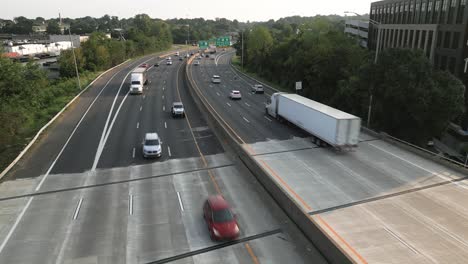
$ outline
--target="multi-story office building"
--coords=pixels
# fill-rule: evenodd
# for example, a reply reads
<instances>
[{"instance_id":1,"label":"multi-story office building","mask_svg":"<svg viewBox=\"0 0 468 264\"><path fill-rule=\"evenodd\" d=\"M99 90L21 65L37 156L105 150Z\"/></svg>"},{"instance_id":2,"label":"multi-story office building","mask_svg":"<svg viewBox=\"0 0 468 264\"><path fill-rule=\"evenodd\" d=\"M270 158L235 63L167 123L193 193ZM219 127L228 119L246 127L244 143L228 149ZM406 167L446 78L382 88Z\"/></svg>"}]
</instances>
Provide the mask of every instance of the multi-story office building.
<instances>
[{"instance_id":1,"label":"multi-story office building","mask_svg":"<svg viewBox=\"0 0 468 264\"><path fill-rule=\"evenodd\" d=\"M371 24L369 31L369 47L375 50L378 44L380 50L387 48L392 48L401 47L422 49L426 55L437 68L450 71L464 82L466 87L468 83L467 73L468 57L467 33L468 31L467 11L466 4L467 0L385 0L371 3L370 19L380 24L375 25ZM380 31L380 40L377 39Z\"/></svg>"},{"instance_id":2,"label":"multi-story office building","mask_svg":"<svg viewBox=\"0 0 468 264\"><path fill-rule=\"evenodd\" d=\"M368 38L369 22L367 21L355 20L350 19L345 21L345 28L344 33L348 34L357 38L359 43L361 47L367 48L368 46Z\"/></svg>"}]
</instances>

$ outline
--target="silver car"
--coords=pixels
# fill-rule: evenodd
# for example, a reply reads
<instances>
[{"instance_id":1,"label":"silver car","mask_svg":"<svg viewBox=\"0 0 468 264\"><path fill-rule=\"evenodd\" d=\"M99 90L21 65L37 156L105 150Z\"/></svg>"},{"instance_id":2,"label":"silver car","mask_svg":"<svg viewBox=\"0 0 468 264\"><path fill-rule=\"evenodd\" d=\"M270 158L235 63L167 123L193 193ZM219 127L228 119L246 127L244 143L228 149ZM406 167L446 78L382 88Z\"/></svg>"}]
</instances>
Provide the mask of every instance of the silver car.
<instances>
[{"instance_id":1,"label":"silver car","mask_svg":"<svg viewBox=\"0 0 468 264\"><path fill-rule=\"evenodd\" d=\"M162 153L161 142L159 137L157 133L153 132L154 133L146 133L144 138L142 151L143 153L143 157L147 158L150 157L161 157Z\"/></svg>"}]
</instances>

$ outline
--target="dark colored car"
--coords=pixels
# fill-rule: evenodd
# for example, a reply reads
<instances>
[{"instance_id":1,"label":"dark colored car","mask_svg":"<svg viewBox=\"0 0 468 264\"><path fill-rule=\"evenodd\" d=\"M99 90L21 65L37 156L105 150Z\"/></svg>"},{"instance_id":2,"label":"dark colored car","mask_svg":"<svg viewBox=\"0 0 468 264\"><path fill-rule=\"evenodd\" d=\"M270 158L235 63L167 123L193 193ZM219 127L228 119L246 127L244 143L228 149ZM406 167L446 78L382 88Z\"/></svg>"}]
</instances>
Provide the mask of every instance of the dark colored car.
<instances>
[{"instance_id":1,"label":"dark colored car","mask_svg":"<svg viewBox=\"0 0 468 264\"><path fill-rule=\"evenodd\" d=\"M159 61L158 63L157 61L154 65L155 67L159 67L160 65Z\"/></svg>"},{"instance_id":2,"label":"dark colored car","mask_svg":"<svg viewBox=\"0 0 468 264\"><path fill-rule=\"evenodd\" d=\"M212 240L230 240L238 238L240 232L237 221L236 216L232 213L230 205L227 202L221 195L216 195L214 196L210 196L205 202L203 208L203 214Z\"/></svg>"}]
</instances>

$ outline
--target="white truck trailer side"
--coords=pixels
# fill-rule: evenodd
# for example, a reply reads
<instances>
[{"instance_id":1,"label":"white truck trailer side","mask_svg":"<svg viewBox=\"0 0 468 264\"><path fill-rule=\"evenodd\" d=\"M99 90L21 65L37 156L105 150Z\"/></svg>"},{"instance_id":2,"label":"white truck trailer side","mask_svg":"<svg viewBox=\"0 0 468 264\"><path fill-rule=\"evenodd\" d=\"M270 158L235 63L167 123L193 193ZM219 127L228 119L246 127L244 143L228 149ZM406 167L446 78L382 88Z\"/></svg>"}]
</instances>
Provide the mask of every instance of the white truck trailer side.
<instances>
[{"instance_id":1,"label":"white truck trailer side","mask_svg":"<svg viewBox=\"0 0 468 264\"><path fill-rule=\"evenodd\" d=\"M277 119L284 119L297 126L321 140L338 149L356 147L358 143L361 125L361 119L355 116L309 99L296 94L278 93L274 93L271 97L270 103L266 105L266 113Z\"/></svg>"},{"instance_id":2,"label":"white truck trailer side","mask_svg":"<svg viewBox=\"0 0 468 264\"><path fill-rule=\"evenodd\" d=\"M140 67L134 69L131 74L131 78L130 91L131 94L142 94L143 92L143 86L148 83L147 82L147 69L145 68L140 68Z\"/></svg>"}]
</instances>

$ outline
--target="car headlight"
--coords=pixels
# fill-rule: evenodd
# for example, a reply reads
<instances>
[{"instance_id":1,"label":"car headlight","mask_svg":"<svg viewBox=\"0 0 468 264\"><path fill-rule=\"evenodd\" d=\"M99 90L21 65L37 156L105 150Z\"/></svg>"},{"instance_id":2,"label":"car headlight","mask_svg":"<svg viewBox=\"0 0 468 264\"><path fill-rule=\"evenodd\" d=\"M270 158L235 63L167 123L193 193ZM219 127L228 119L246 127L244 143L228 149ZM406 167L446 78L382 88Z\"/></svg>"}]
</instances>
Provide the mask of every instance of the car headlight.
<instances>
[{"instance_id":1,"label":"car headlight","mask_svg":"<svg viewBox=\"0 0 468 264\"><path fill-rule=\"evenodd\" d=\"M213 232L215 236L219 237L220 235L220 233L214 228L213 227Z\"/></svg>"}]
</instances>

